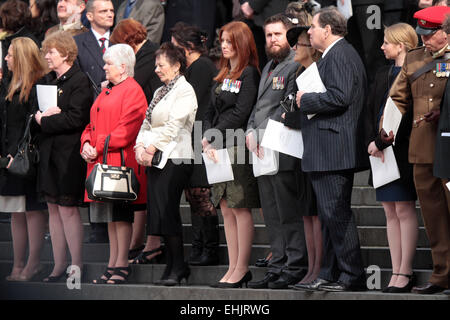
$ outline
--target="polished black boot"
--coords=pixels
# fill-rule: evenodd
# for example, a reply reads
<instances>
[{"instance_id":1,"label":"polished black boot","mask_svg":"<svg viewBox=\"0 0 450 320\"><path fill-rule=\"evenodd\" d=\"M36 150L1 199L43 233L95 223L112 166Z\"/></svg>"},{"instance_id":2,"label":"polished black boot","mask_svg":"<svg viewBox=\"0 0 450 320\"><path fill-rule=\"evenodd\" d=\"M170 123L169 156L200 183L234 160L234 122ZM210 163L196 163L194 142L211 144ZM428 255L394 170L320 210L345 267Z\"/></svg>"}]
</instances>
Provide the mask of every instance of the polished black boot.
<instances>
[{"instance_id":1,"label":"polished black boot","mask_svg":"<svg viewBox=\"0 0 450 320\"><path fill-rule=\"evenodd\" d=\"M205 217L201 217L202 221L202 229L201 227L203 242L203 251L201 256L198 261L189 263L192 265L200 266L219 265L219 254L218 256L219 240L218 216L207 216Z\"/></svg>"},{"instance_id":2,"label":"polished black boot","mask_svg":"<svg viewBox=\"0 0 450 320\"><path fill-rule=\"evenodd\" d=\"M193 265L197 265L200 261L203 251L203 237L202 230L203 222L201 217L196 214L191 212L192 236L192 247L189 258L189 264Z\"/></svg>"}]
</instances>

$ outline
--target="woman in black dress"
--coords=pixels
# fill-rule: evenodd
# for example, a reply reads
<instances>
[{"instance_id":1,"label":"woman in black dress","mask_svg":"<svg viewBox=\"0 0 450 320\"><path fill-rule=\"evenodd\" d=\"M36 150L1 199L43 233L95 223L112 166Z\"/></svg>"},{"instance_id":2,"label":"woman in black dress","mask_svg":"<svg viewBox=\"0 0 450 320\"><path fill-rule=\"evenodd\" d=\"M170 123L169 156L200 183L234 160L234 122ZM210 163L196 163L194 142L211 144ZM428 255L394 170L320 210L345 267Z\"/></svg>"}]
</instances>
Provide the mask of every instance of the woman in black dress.
<instances>
[{"instance_id":1,"label":"woman in black dress","mask_svg":"<svg viewBox=\"0 0 450 320\"><path fill-rule=\"evenodd\" d=\"M390 249L392 265L392 275L388 287L382 291L392 293L409 292L414 284L412 265L418 236L418 224L415 206L415 202L417 198L414 185L412 165L408 161L409 138L412 124L412 113L408 112L404 115L397 133L393 149L400 173L401 178L376 189L376 201L381 201L385 211L387 226L387 235ZM367 100L367 121L366 125L368 153L376 157L382 157L385 146L377 137L381 126L383 113L389 91L403 64L407 51L417 46L418 41L416 33L410 25L400 22L385 29L384 43L381 48L387 59L394 60L395 64L381 68L376 75L374 83Z\"/></svg>"},{"instance_id":2,"label":"woman in black dress","mask_svg":"<svg viewBox=\"0 0 450 320\"><path fill-rule=\"evenodd\" d=\"M219 242L218 219L217 212L210 199L211 190L206 175L206 170L200 152L196 152L194 170L189 183L189 187L185 191L186 199L190 204L191 212L192 234L192 248L189 260L190 265L214 265L219 263L218 251ZM187 64L187 69L185 75L186 79L193 87L196 94L198 105L192 137L194 150L200 151L202 147L201 145L202 131L202 121L210 102L213 79L216 75L217 71L213 63L207 56L207 50L206 45L207 37L207 33L200 30L198 27L192 26L179 22L171 29L172 35L171 41L175 45L181 48L185 53Z\"/></svg>"},{"instance_id":3,"label":"woman in black dress","mask_svg":"<svg viewBox=\"0 0 450 320\"><path fill-rule=\"evenodd\" d=\"M301 284L313 282L318 276L321 268L322 252L322 239L321 224L319 219L315 194L309 177L309 173L303 172L300 168L300 172L298 176L299 190L302 190L301 197L303 208L302 213L303 217L305 237L308 255L308 271L304 278L299 282ZM313 63L318 61L321 55L316 49L312 48L307 32L311 24L312 18L305 5L294 2L287 7L286 13L293 18L290 19L296 26L287 31L287 38L290 45L296 53L294 60L301 65L298 74L300 74ZM299 110L285 114L285 125L292 128L301 129L301 123L305 117Z\"/></svg>"},{"instance_id":4,"label":"woman in black dress","mask_svg":"<svg viewBox=\"0 0 450 320\"><path fill-rule=\"evenodd\" d=\"M83 229L80 213L78 207L83 203L84 189L86 173L86 164L80 156L81 144L80 139L83 131L89 121L89 114L92 103L92 94L89 80L74 62L78 52L76 44L71 34L65 31L58 31L46 37L43 43L43 50L46 60L51 71L45 78L47 85L57 85L57 106L52 107L43 112L37 111L35 118L36 122L40 125L42 133L39 143L40 151L40 159L38 177L38 190L45 199L49 210L49 226L55 265L50 275L43 281L48 282L56 282L65 274L67 265L66 258L66 242L68 246L72 260L72 265L82 268L82 251Z\"/></svg>"},{"instance_id":5,"label":"woman in black dress","mask_svg":"<svg viewBox=\"0 0 450 320\"><path fill-rule=\"evenodd\" d=\"M216 207L219 203L224 220L224 227L228 250L229 268L225 275L214 286L226 288L233 288L242 287L242 284L251 281L252 275L248 268L253 240L254 228L251 208L260 208L258 186L250 165L247 160L243 163L239 163L240 155L245 154L245 159L249 159L249 152L246 148L244 134L251 112L256 101L260 77L256 47L252 33L246 24L242 22L231 22L221 28L219 35L222 50L221 67L212 90L211 102L204 118L204 137L202 141L203 149L210 159L215 159L215 149L227 148L228 152L233 154L231 159L234 180L221 183L212 184L212 201ZM211 133L207 129L214 129L216 133L220 132L223 139L212 140ZM242 139L237 138L239 130L242 130Z\"/></svg>"},{"instance_id":6,"label":"woman in black dress","mask_svg":"<svg viewBox=\"0 0 450 320\"><path fill-rule=\"evenodd\" d=\"M14 256L14 261L11 274L7 277L7 281L28 281L40 272L40 254L43 244L46 217L41 210L46 209L46 204L37 202L36 183L36 176L24 178L9 173L7 169L17 152L18 145L23 136L27 120L36 110L37 106L35 83L44 75L46 66L34 41L25 37L19 37L12 40L5 59L12 76L8 87L0 86L0 122L1 126L0 137L0 160L2 164L0 168L0 211L11 213L11 228ZM26 259L27 240L29 244L29 255L27 264Z\"/></svg>"}]
</instances>

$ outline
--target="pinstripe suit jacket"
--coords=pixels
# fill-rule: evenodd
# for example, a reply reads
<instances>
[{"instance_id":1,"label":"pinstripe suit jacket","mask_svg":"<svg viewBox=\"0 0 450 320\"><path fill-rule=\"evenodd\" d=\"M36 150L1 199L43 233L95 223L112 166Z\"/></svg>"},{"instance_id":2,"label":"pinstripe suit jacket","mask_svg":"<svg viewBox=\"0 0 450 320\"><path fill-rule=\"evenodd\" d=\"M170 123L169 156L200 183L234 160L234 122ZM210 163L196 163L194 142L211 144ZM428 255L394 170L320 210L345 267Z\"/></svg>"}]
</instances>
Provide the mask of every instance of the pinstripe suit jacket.
<instances>
[{"instance_id":1,"label":"pinstripe suit jacket","mask_svg":"<svg viewBox=\"0 0 450 320\"><path fill-rule=\"evenodd\" d=\"M364 144L364 131L363 126L364 120L363 107L365 100L367 88L366 77L364 66L359 56L355 50L345 39L340 39L317 65L321 78L327 90L325 93L307 93L302 96L300 103L300 109L304 114L302 125L302 131L304 143L304 155L302 161L302 170L308 172L315 171L334 171L350 169L362 170L368 168L368 160L366 148ZM305 114L317 114L312 119L308 120Z\"/></svg>"}]
</instances>

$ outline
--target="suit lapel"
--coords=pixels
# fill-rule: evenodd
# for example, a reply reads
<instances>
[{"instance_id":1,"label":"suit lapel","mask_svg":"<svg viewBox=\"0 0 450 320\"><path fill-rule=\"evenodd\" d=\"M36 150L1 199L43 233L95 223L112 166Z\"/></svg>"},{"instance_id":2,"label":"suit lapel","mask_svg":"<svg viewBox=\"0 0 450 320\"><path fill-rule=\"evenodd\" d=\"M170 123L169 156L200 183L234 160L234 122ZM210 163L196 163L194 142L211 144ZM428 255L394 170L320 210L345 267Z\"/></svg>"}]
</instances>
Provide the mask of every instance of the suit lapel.
<instances>
[{"instance_id":1,"label":"suit lapel","mask_svg":"<svg viewBox=\"0 0 450 320\"><path fill-rule=\"evenodd\" d=\"M141 6L144 0L137 0L130 13L129 19L132 14L134 15L132 16L136 16L134 14Z\"/></svg>"},{"instance_id":2,"label":"suit lapel","mask_svg":"<svg viewBox=\"0 0 450 320\"><path fill-rule=\"evenodd\" d=\"M263 74L261 80L261 84L262 82L263 86L260 85L258 98L261 97L266 90L271 87L273 82L273 78L278 76L278 75L282 73L283 69L293 62L293 58L295 54L295 52L291 50L289 56L275 67L275 68L272 72L268 78L268 71L273 60L269 61L269 63L265 66ZM286 78L285 81L287 80Z\"/></svg>"},{"instance_id":3,"label":"suit lapel","mask_svg":"<svg viewBox=\"0 0 450 320\"><path fill-rule=\"evenodd\" d=\"M103 68L104 64L103 57L102 59L103 54L102 53L99 45L92 31L89 31L89 35L86 38L83 44L84 44L86 49L91 55L94 59L97 64L102 68Z\"/></svg>"}]
</instances>

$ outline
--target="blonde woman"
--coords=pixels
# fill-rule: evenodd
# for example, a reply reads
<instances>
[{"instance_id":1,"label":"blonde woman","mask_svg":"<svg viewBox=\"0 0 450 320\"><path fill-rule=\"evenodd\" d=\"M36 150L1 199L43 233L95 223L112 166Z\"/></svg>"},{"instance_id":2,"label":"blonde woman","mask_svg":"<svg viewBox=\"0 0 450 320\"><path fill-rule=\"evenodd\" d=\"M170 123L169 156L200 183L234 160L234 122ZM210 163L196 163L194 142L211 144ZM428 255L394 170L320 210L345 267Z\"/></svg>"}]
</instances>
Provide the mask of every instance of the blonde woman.
<instances>
[{"instance_id":1,"label":"blonde woman","mask_svg":"<svg viewBox=\"0 0 450 320\"><path fill-rule=\"evenodd\" d=\"M418 224L415 206L415 202L417 198L413 178L413 167L408 161L409 138L412 124L412 113L408 112L404 115L395 139L394 153L400 172L400 179L394 181L376 189L376 201L381 201L385 211L387 224L387 235L390 249L392 265L392 275L388 287L382 291L386 292L395 293L410 292L415 280L413 275L412 266L418 235ZM381 47L386 58L395 62L391 65L381 68L378 72L368 98L366 126L368 151L371 156L383 157L383 150L386 146L377 138L380 127L381 119L390 88L395 80L404 62L407 51L417 46L418 40L416 33L410 25L403 23L398 23L385 29L384 43Z\"/></svg>"},{"instance_id":2,"label":"blonde woman","mask_svg":"<svg viewBox=\"0 0 450 320\"><path fill-rule=\"evenodd\" d=\"M17 153L18 144L23 135L28 116L34 113L37 105L35 87L36 82L44 75L46 66L40 55L39 49L33 40L23 37L19 37L12 40L5 58L8 68L12 75L7 88L1 86L0 120L1 128L0 160L2 164L0 171L0 211L12 213L11 220L11 229L13 244L14 259L12 273L7 277L7 281L29 281L41 271L40 260L40 254L43 244L45 221L45 216L41 210L47 209L45 204L36 202L36 176L27 179L8 173L7 169ZM27 241L29 249L28 262L26 258Z\"/></svg>"}]
</instances>

